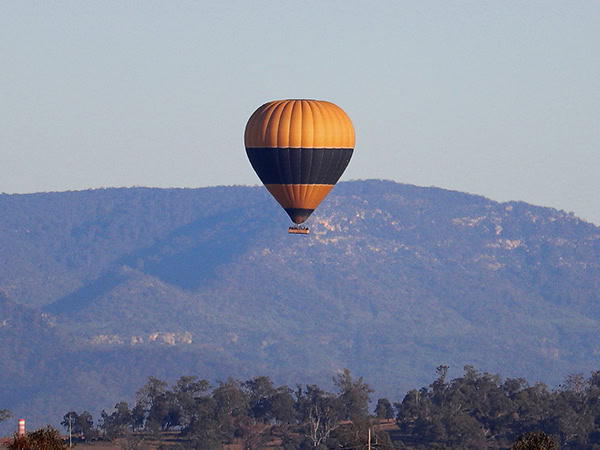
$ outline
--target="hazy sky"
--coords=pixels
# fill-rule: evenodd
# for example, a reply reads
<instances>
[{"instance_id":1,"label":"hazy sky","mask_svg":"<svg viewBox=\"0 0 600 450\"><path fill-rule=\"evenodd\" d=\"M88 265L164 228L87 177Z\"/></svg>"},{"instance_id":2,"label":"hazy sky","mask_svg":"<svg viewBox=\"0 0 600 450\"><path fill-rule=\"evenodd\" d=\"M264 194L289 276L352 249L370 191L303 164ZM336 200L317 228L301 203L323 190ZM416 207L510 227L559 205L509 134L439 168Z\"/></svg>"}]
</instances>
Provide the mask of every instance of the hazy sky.
<instances>
[{"instance_id":1,"label":"hazy sky","mask_svg":"<svg viewBox=\"0 0 600 450\"><path fill-rule=\"evenodd\" d=\"M38 1L0 0L0 192L14 193L124 186L191 187L260 183L246 159L242 135L248 118L258 106L273 99L300 98L328 99L343 108L353 120L357 138L355 154L342 180L378 178L476 193L499 201L518 200L563 209L600 225L600 1L311 1L68 1Z\"/></svg>"}]
</instances>

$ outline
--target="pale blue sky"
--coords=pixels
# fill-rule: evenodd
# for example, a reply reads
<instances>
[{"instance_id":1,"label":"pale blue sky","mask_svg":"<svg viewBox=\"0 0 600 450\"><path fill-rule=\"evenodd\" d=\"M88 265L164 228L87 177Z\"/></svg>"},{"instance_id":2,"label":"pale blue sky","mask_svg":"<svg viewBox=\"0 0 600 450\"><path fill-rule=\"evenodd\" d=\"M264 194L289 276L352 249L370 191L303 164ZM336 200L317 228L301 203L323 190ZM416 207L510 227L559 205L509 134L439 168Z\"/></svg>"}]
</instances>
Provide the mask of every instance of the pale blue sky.
<instances>
[{"instance_id":1,"label":"pale blue sky","mask_svg":"<svg viewBox=\"0 0 600 450\"><path fill-rule=\"evenodd\" d=\"M265 101L286 98L330 99L344 109L353 120L357 137L355 154L342 180L376 178L464 191L502 201L517 200L568 210L600 226L600 1L255 1L38 1L0 0L0 192L15 193L121 186L193 187L259 183L245 157L243 130L250 114Z\"/></svg>"}]
</instances>

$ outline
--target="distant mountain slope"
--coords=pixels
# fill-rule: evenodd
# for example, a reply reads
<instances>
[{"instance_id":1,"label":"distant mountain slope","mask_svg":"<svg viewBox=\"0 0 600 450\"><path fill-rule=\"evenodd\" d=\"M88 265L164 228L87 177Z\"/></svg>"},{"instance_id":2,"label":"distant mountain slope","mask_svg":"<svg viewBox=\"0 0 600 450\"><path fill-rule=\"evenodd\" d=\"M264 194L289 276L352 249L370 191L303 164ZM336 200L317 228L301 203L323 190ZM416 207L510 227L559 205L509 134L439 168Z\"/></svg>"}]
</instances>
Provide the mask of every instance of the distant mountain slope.
<instances>
[{"instance_id":1,"label":"distant mountain slope","mask_svg":"<svg viewBox=\"0 0 600 450\"><path fill-rule=\"evenodd\" d=\"M119 259L151 246L157 241L195 221L203 220L209 225L212 218L251 206L250 202L266 203L269 198L257 188L233 187L218 187L203 189L153 189L147 188L90 190L90 191L18 195L0 194L0 209L2 216L0 223L0 250L5 257L0 263L0 284L8 295L32 306L41 306L86 285L119 263ZM247 196L253 190L255 195Z\"/></svg>"},{"instance_id":2,"label":"distant mountain slope","mask_svg":"<svg viewBox=\"0 0 600 450\"><path fill-rule=\"evenodd\" d=\"M567 213L517 202L501 203L463 193L372 180L340 183L309 220L310 236L288 236L288 218L262 188L222 187L193 190L134 188L0 197L0 288L13 306L18 302L51 323L60 335L53 358L70 379L69 386L40 372L37 381L51 389L62 383L63 398L54 397L37 417L41 420L55 410L112 408L112 403L133 392L148 374L172 379L186 373L211 378L268 374L281 383L327 382L336 371L346 366L376 387L376 395L400 400L407 389L429 382L437 364L447 364L459 371L465 363L492 372L556 384L569 373L596 370L600 345L600 229ZM19 408L41 403L45 392L33 392L10 401ZM31 352L47 335L38 326L32 330Z\"/></svg>"}]
</instances>

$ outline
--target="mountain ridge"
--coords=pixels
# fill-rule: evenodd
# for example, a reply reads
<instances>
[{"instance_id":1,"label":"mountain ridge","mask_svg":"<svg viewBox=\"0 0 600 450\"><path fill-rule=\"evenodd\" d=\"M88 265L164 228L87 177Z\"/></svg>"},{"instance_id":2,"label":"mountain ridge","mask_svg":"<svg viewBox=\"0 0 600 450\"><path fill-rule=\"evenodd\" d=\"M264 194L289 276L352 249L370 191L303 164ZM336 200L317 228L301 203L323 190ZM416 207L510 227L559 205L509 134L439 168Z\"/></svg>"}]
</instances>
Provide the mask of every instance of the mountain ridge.
<instances>
[{"instance_id":1,"label":"mountain ridge","mask_svg":"<svg viewBox=\"0 0 600 450\"><path fill-rule=\"evenodd\" d=\"M113 408L110 402L131 395L143 376L154 375L172 379L188 373L211 379L268 375L281 383L325 382L345 366L374 386L378 395L400 400L408 388L426 384L439 363L460 370L465 363L504 376L529 378L557 385L569 373L595 370L600 340L600 228L563 211L516 202L499 203L470 194L376 180L339 183L309 221L310 236L288 236L287 217L262 188L241 186L192 189L119 188L71 193L33 194L29 197L0 196L0 247L4 256L0 269L0 288L10 302L52 322L59 335L51 376L77 379L69 389L56 387L57 381L38 376L41 392L11 398L9 408L26 411L29 405L41 405L43 390L64 393L63 404L55 397L37 415L40 421L62 408L90 409ZM9 333L13 340L26 331L26 319ZM0 377L7 384L16 372L1 368ZM0 342L7 342L9 329L0 327ZM31 358L45 358L31 349ZM32 337L44 337L41 327Z\"/></svg>"}]
</instances>

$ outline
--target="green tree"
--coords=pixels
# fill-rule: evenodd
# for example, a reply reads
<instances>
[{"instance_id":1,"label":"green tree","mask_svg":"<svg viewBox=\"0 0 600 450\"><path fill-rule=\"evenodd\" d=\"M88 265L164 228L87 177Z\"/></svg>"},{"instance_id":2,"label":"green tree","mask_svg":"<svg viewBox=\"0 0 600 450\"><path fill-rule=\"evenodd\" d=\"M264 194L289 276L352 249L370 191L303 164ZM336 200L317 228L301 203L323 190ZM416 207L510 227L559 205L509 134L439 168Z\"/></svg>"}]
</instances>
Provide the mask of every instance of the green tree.
<instances>
[{"instance_id":1,"label":"green tree","mask_svg":"<svg viewBox=\"0 0 600 450\"><path fill-rule=\"evenodd\" d=\"M139 405L138 414L143 411L143 424L148 419L153 406L166 392L168 387L168 383L152 376L150 376L146 384L136 392L136 409ZM156 417L156 411L153 417L154 420L146 425L149 426L156 430L160 424L160 421Z\"/></svg>"},{"instance_id":2,"label":"green tree","mask_svg":"<svg viewBox=\"0 0 600 450\"><path fill-rule=\"evenodd\" d=\"M265 376L260 376L251 379L243 383L242 386L247 394L249 403L249 415L254 419L266 422L272 417L269 410L270 406L269 399L277 392L270 378Z\"/></svg>"},{"instance_id":3,"label":"green tree","mask_svg":"<svg viewBox=\"0 0 600 450\"><path fill-rule=\"evenodd\" d=\"M593 409L590 403L586 398L586 393L590 391L582 374L570 375L564 384L560 386L558 391L553 392L550 396L550 411L547 418L541 422L543 430L559 438L561 447L588 448L588 436L593 432L595 424L595 418Z\"/></svg>"},{"instance_id":4,"label":"green tree","mask_svg":"<svg viewBox=\"0 0 600 450\"><path fill-rule=\"evenodd\" d=\"M84 410L78 417L77 426L77 430L83 435L86 440L97 436L97 432L94 428L93 423L93 418L90 412Z\"/></svg>"},{"instance_id":5,"label":"green tree","mask_svg":"<svg viewBox=\"0 0 600 450\"><path fill-rule=\"evenodd\" d=\"M210 388L210 383L206 380L200 380L195 376L182 376L177 381L173 389L178 404L180 409L180 416L179 421L182 428L184 429L190 426L195 416L195 410L198 403L202 397L206 396Z\"/></svg>"},{"instance_id":6,"label":"green tree","mask_svg":"<svg viewBox=\"0 0 600 450\"><path fill-rule=\"evenodd\" d=\"M60 423L66 431L72 430L72 434L77 434L76 427L76 423L78 418L78 414L74 411L70 411L63 416L63 421Z\"/></svg>"},{"instance_id":7,"label":"green tree","mask_svg":"<svg viewBox=\"0 0 600 450\"><path fill-rule=\"evenodd\" d=\"M111 415L112 419L112 423L121 430L131 429L131 431L134 431L133 418L132 411L130 411L128 403L124 401L115 404L114 412Z\"/></svg>"},{"instance_id":8,"label":"green tree","mask_svg":"<svg viewBox=\"0 0 600 450\"><path fill-rule=\"evenodd\" d=\"M249 429L247 424L250 420L247 413L248 409L249 401L247 393L243 390L240 381L230 378L225 382L219 382L219 386L213 391L212 396L215 403L215 416L221 441L231 443L234 437L243 437L243 430Z\"/></svg>"},{"instance_id":9,"label":"green tree","mask_svg":"<svg viewBox=\"0 0 600 450\"><path fill-rule=\"evenodd\" d=\"M149 376L146 384L136 392L136 397L137 403L141 404L146 405L146 409L149 410L155 399L164 394L168 387L168 383L152 376Z\"/></svg>"},{"instance_id":10,"label":"green tree","mask_svg":"<svg viewBox=\"0 0 600 450\"><path fill-rule=\"evenodd\" d=\"M402 402L397 402L393 404L396 411L398 420L404 420L408 421L416 419L420 415L423 410L428 408L429 398L427 388L421 388L420 390L414 389L411 390L406 393ZM423 404L427 402L427 405Z\"/></svg>"},{"instance_id":11,"label":"green tree","mask_svg":"<svg viewBox=\"0 0 600 450\"><path fill-rule=\"evenodd\" d=\"M449 383L446 382L446 377L448 372L449 366L445 365L441 365L436 368L436 372L438 377L430 386L431 394L431 398L434 403L443 407L444 403L447 398L448 391L450 387Z\"/></svg>"},{"instance_id":12,"label":"green tree","mask_svg":"<svg viewBox=\"0 0 600 450\"><path fill-rule=\"evenodd\" d=\"M316 385L308 385L304 389L299 385L296 394L296 403L300 420L305 424L305 435L313 448L317 448L324 444L332 432L340 426L339 422L343 417L345 407L340 398L330 393L324 391Z\"/></svg>"},{"instance_id":13,"label":"green tree","mask_svg":"<svg viewBox=\"0 0 600 450\"><path fill-rule=\"evenodd\" d=\"M1 422L11 417L12 417L12 412L7 409L4 409L0 410L0 422Z\"/></svg>"},{"instance_id":14,"label":"green tree","mask_svg":"<svg viewBox=\"0 0 600 450\"><path fill-rule=\"evenodd\" d=\"M109 439L112 439L123 434L129 430L134 431L133 416L130 410L127 402L122 401L116 404L113 412L109 415L103 410L101 414L101 418L99 426L104 432Z\"/></svg>"},{"instance_id":15,"label":"green tree","mask_svg":"<svg viewBox=\"0 0 600 450\"><path fill-rule=\"evenodd\" d=\"M338 389L339 397L344 409L342 419L361 418L366 418L368 415L368 405L370 401L369 395L374 392L369 385L365 383L362 376L357 380L353 380L349 369L345 368L342 373L333 378L333 382Z\"/></svg>"},{"instance_id":16,"label":"green tree","mask_svg":"<svg viewBox=\"0 0 600 450\"><path fill-rule=\"evenodd\" d=\"M164 431L168 430L173 427L181 426L182 409L178 402L176 394L170 391L165 392L154 399L147 418L147 427L151 430L156 432L160 429Z\"/></svg>"},{"instance_id":17,"label":"green tree","mask_svg":"<svg viewBox=\"0 0 600 450\"><path fill-rule=\"evenodd\" d=\"M96 435L96 431L93 427L93 419L90 413L87 410L80 414L74 411L70 411L64 415L61 424L67 432L69 430L76 435L83 435L86 439L90 439Z\"/></svg>"},{"instance_id":18,"label":"green tree","mask_svg":"<svg viewBox=\"0 0 600 450\"><path fill-rule=\"evenodd\" d=\"M296 417L295 402L290 388L286 386L282 386L277 389L275 393L268 398L268 406L267 408L269 416L278 424L290 424L296 422Z\"/></svg>"},{"instance_id":19,"label":"green tree","mask_svg":"<svg viewBox=\"0 0 600 450\"><path fill-rule=\"evenodd\" d=\"M394 419L394 410L390 401L386 398L379 398L375 410L375 414L378 419Z\"/></svg>"},{"instance_id":20,"label":"green tree","mask_svg":"<svg viewBox=\"0 0 600 450\"><path fill-rule=\"evenodd\" d=\"M189 437L193 444L193 448L219 448L220 442L219 429L219 425L216 419L216 402L211 396L202 396L197 399L194 408L190 423L182 431L183 435Z\"/></svg>"},{"instance_id":21,"label":"green tree","mask_svg":"<svg viewBox=\"0 0 600 450\"><path fill-rule=\"evenodd\" d=\"M462 413L443 417L442 422L444 424L448 440L453 447L458 448L474 448L472 449L486 448L486 438L481 425L474 417L468 414Z\"/></svg>"},{"instance_id":22,"label":"green tree","mask_svg":"<svg viewBox=\"0 0 600 450\"><path fill-rule=\"evenodd\" d=\"M408 429L413 436L418 436L420 441L428 444L428 446L434 443L446 442L448 436L445 424L443 424L439 415L427 416L419 415L410 428Z\"/></svg>"},{"instance_id":23,"label":"green tree","mask_svg":"<svg viewBox=\"0 0 600 450\"><path fill-rule=\"evenodd\" d=\"M131 411L131 416L133 432L144 428L146 415L145 409L143 404L137 404Z\"/></svg>"}]
</instances>

